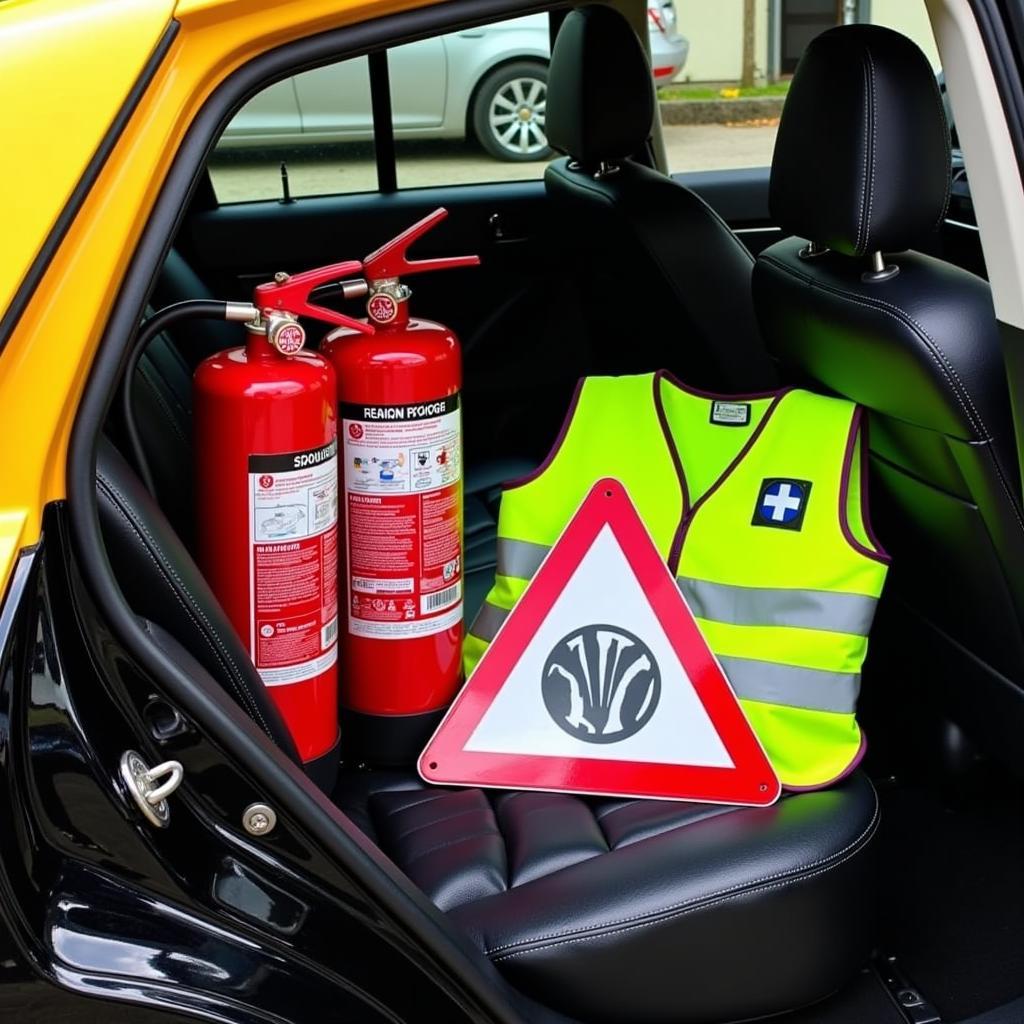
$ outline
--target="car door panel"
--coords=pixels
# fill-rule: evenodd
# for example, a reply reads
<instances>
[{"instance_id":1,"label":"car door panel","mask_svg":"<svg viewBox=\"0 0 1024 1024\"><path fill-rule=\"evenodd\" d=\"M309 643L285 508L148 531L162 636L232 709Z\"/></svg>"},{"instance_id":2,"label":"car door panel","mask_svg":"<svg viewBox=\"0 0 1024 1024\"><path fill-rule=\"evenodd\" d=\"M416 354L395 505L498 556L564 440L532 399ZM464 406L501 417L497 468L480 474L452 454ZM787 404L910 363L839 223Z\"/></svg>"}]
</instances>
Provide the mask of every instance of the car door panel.
<instances>
[{"instance_id":1,"label":"car door panel","mask_svg":"<svg viewBox=\"0 0 1024 1024\"><path fill-rule=\"evenodd\" d=\"M272 202L227 205L192 215L176 244L218 297L248 299L253 286L281 270L291 272L352 258L361 258L440 205L449 211L448 218L412 249L413 259L472 253L481 256L481 267L409 277L413 315L437 320L453 328L462 341L467 399L463 417L468 462L503 456L541 458L556 433L576 380L586 365L582 324L571 291L565 288L558 266L559 245L549 226L543 182L527 181L302 199L290 204ZM350 303L340 309L362 316L362 304Z\"/></svg>"}]
</instances>

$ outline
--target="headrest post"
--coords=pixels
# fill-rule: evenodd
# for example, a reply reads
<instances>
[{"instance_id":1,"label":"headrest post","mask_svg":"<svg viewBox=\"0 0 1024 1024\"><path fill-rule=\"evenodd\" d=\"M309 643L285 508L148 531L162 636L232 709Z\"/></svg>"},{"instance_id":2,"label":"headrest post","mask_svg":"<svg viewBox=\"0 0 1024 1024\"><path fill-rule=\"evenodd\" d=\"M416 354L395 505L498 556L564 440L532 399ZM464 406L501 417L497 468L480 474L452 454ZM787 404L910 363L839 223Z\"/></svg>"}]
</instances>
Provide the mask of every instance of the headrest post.
<instances>
[{"instance_id":1,"label":"headrest post","mask_svg":"<svg viewBox=\"0 0 1024 1024\"><path fill-rule=\"evenodd\" d=\"M894 264L886 264L882 251L875 251L870 254L871 269L862 273L861 280L865 283L879 283L895 277L899 272L899 267Z\"/></svg>"},{"instance_id":2,"label":"headrest post","mask_svg":"<svg viewBox=\"0 0 1024 1024\"><path fill-rule=\"evenodd\" d=\"M809 260L828 252L828 248L813 241L809 241L806 246L802 247L798 252L799 258L803 260Z\"/></svg>"}]
</instances>

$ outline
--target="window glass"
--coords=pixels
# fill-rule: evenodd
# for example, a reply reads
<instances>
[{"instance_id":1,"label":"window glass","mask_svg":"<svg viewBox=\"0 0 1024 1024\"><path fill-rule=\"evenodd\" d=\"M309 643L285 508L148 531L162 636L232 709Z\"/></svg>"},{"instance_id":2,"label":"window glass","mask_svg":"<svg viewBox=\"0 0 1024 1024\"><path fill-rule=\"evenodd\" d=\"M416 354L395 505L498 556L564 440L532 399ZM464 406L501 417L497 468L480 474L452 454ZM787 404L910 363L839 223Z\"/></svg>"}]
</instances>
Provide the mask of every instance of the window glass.
<instances>
[{"instance_id":1,"label":"window glass","mask_svg":"<svg viewBox=\"0 0 1024 1024\"><path fill-rule=\"evenodd\" d=\"M939 60L923 0L757 0L752 4L730 0L712 4L679 2L676 21L686 49L685 63L669 80L660 79L659 97L669 169L683 171L770 165L781 110L793 71L809 41L822 31L845 22L868 22L893 28L912 38L923 50L938 73Z\"/></svg>"},{"instance_id":2,"label":"window glass","mask_svg":"<svg viewBox=\"0 0 1024 1024\"><path fill-rule=\"evenodd\" d=\"M376 191L377 183L368 62L365 56L335 63L300 74L269 86L249 101L229 123L208 164L217 199L222 203L283 198L282 163L286 170L288 185L292 197Z\"/></svg>"},{"instance_id":3,"label":"window glass","mask_svg":"<svg viewBox=\"0 0 1024 1024\"><path fill-rule=\"evenodd\" d=\"M548 14L537 14L426 39L388 51L399 187L541 178L551 154L545 132L548 59L550 55Z\"/></svg>"}]
</instances>

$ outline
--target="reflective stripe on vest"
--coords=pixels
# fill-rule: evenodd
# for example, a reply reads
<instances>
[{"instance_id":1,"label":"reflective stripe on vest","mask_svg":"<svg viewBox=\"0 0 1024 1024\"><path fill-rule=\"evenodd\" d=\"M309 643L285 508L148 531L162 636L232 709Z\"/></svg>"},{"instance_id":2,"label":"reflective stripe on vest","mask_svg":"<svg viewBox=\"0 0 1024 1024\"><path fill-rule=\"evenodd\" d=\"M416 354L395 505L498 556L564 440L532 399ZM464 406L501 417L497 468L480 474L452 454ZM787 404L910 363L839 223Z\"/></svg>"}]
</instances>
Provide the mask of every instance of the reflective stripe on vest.
<instances>
[{"instance_id":1,"label":"reflective stripe on vest","mask_svg":"<svg viewBox=\"0 0 1024 1024\"><path fill-rule=\"evenodd\" d=\"M829 591L737 586L679 576L677 583L695 617L745 625L777 625L867 635L875 613L877 597ZM499 537L497 545L497 574L524 580L531 580L550 550L549 546ZM473 632L483 639L493 639L493 633L487 638L474 628Z\"/></svg>"},{"instance_id":2,"label":"reflective stripe on vest","mask_svg":"<svg viewBox=\"0 0 1024 1024\"><path fill-rule=\"evenodd\" d=\"M749 407L748 424L716 426L713 397L691 391L660 373L618 378L587 378L578 389L559 444L541 473L505 491L499 517L496 584L469 629L464 651L466 671L471 671L536 572L594 479L607 475L622 480L666 561L674 558L677 582L784 784L803 788L823 785L847 771L864 749L854 714L867 638L886 572L887 557L876 549L861 515L859 412L851 403L798 391L716 400L743 403ZM759 522L756 510L766 487L778 481L798 483L804 496L799 523L787 529Z\"/></svg>"}]
</instances>

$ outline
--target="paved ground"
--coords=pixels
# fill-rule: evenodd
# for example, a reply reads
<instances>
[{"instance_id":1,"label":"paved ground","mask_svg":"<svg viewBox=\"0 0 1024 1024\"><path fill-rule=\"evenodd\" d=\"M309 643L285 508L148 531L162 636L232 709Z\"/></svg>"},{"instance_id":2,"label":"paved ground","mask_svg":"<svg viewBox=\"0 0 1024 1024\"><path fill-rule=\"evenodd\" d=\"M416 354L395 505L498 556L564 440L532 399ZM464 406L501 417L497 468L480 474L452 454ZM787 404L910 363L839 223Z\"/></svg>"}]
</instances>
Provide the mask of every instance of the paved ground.
<instances>
[{"instance_id":1,"label":"paved ground","mask_svg":"<svg viewBox=\"0 0 1024 1024\"><path fill-rule=\"evenodd\" d=\"M215 157L210 168L220 202L280 197L280 161L287 160L291 190L295 196L370 191L377 187L372 147L356 143L261 152L230 151ZM539 178L543 172L543 162L517 164L494 161L475 146L461 142L411 143L399 144L397 165L400 188ZM670 169L680 171L766 165L770 162L777 127L761 125L684 125L664 127Z\"/></svg>"}]
</instances>

